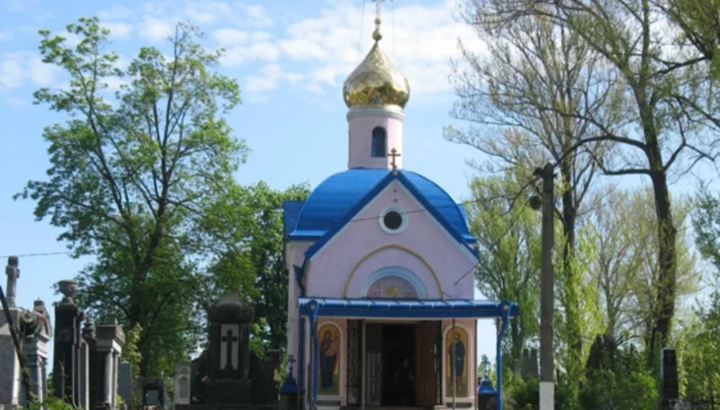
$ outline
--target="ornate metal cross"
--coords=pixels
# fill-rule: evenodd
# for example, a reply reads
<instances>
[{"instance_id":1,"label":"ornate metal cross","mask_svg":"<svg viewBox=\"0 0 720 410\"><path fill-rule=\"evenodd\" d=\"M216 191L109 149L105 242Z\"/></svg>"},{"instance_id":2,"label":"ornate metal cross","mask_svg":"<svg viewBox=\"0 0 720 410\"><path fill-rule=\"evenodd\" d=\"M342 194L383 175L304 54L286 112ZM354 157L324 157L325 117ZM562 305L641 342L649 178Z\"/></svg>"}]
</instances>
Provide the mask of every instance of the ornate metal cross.
<instances>
[{"instance_id":1,"label":"ornate metal cross","mask_svg":"<svg viewBox=\"0 0 720 410\"><path fill-rule=\"evenodd\" d=\"M390 152L390 157L391 155L392 159L391 165L393 170L396 170L397 168L396 161L396 157L400 157L401 155L394 147Z\"/></svg>"},{"instance_id":2,"label":"ornate metal cross","mask_svg":"<svg viewBox=\"0 0 720 410\"><path fill-rule=\"evenodd\" d=\"M232 361L232 348L233 344L239 340L237 336L234 335L231 329L227 329L226 336L221 336L221 341L226 343L227 354L226 359L225 366L225 370L233 370Z\"/></svg>"}]
</instances>

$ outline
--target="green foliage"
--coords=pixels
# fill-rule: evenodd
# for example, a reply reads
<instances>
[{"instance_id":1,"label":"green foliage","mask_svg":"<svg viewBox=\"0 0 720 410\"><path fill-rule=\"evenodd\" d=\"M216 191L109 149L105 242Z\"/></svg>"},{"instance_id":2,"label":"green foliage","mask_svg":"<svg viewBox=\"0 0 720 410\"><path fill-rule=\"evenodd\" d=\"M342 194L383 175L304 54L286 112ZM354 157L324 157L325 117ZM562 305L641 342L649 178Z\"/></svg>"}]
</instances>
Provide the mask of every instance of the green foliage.
<instances>
[{"instance_id":1,"label":"green foliage","mask_svg":"<svg viewBox=\"0 0 720 410\"><path fill-rule=\"evenodd\" d=\"M216 293L235 291L243 295L248 303L254 304L255 316L261 320L256 322L252 330L254 349L276 348L284 349L286 344L288 275L285 265L283 242L284 231L282 206L285 201L305 200L310 192L308 185L294 185L283 191L272 191L264 181L250 187L230 186L223 200L217 202L202 221L203 230L210 238L215 237L224 239L215 249L215 260L209 269L215 279Z\"/></svg>"},{"instance_id":2,"label":"green foliage","mask_svg":"<svg viewBox=\"0 0 720 410\"><path fill-rule=\"evenodd\" d=\"M540 259L539 215L529 207L527 203L521 199L517 201L513 200L513 195L520 187L514 176L508 173L502 177L476 178L471 184L473 199L468 209L471 230L478 239L481 264L477 266L476 275L479 289L485 297L497 300L510 300L519 304L522 315L511 322L506 347L509 351L508 365L522 358L522 350L527 340L537 336L539 330L538 313L538 295Z\"/></svg>"},{"instance_id":3,"label":"green foliage","mask_svg":"<svg viewBox=\"0 0 720 410\"><path fill-rule=\"evenodd\" d=\"M81 18L77 24L68 24L67 31L80 39L75 47L67 46L63 37L42 29L40 49L44 62L62 69L71 79L63 90L44 88L35 92L35 101L69 117L65 123L46 127L44 137L49 144L50 166L45 180L29 182L23 192L16 196L36 200L35 216L61 229L59 240L65 241L75 257L90 255L96 258L80 275L79 303L99 317L116 317L128 330L137 327L140 334L135 342L143 360L138 367L143 376L158 377L160 373L171 374L175 364L192 352L202 334L201 306L210 298L213 281L200 262L213 252L218 240L202 235L200 222L234 183L232 174L244 160L247 150L242 141L232 137L232 131L222 116L241 102L237 81L213 72L222 52L206 52L199 44L200 32L193 26L179 23L167 50L144 46L125 71L119 66L117 54L109 50L108 31L101 28L97 18ZM108 85L118 82L123 84L113 95Z\"/></svg>"},{"instance_id":4,"label":"green foliage","mask_svg":"<svg viewBox=\"0 0 720 410\"><path fill-rule=\"evenodd\" d=\"M81 410L75 407L71 404L63 400L56 397L52 394L48 394L48 396L41 402L36 400L31 403L27 408L27 410Z\"/></svg>"}]
</instances>

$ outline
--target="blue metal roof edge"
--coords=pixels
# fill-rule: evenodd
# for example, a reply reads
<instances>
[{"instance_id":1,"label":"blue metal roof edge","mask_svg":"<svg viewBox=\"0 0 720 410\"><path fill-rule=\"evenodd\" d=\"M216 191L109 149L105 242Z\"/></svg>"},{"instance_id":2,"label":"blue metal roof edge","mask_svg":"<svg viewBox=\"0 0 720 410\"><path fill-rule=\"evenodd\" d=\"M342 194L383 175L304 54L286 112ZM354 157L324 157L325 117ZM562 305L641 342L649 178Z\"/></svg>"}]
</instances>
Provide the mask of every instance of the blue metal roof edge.
<instances>
[{"instance_id":1,"label":"blue metal roof edge","mask_svg":"<svg viewBox=\"0 0 720 410\"><path fill-rule=\"evenodd\" d=\"M395 179L399 180L421 204L441 225L454 239L468 250L477 258L479 257L478 251L470 246L463 235L432 205L422 193L408 178L404 176L402 171L390 172L384 177L355 204L350 209L342 219L336 226L329 230L314 244L307 250L305 254L308 259L313 257L318 251L348 223L352 220L353 217ZM474 241L470 243L476 243L476 238L473 236ZM294 239L294 235L290 236Z\"/></svg>"},{"instance_id":2,"label":"blue metal roof edge","mask_svg":"<svg viewBox=\"0 0 720 410\"><path fill-rule=\"evenodd\" d=\"M462 245L467 249L477 258L479 257L478 251L468 245L464 238L464 235L459 232L456 227L452 224L435 208L412 182L400 172L398 174L398 178L410 191L418 200L421 204L445 229L448 232ZM438 186L444 193L450 197L442 188Z\"/></svg>"},{"instance_id":3,"label":"blue metal roof edge","mask_svg":"<svg viewBox=\"0 0 720 410\"><path fill-rule=\"evenodd\" d=\"M382 317L447 318L451 317L482 318L502 317L505 310L510 318L520 316L518 304L504 301L468 300L429 300L407 299L363 299L312 297L299 297L298 306L301 315L306 316L310 315L344 317Z\"/></svg>"},{"instance_id":4,"label":"blue metal roof edge","mask_svg":"<svg viewBox=\"0 0 720 410\"><path fill-rule=\"evenodd\" d=\"M283 209L283 221L284 235L285 239L289 238L291 234L295 229L300 212L306 201L284 201L282 205Z\"/></svg>"},{"instance_id":5,"label":"blue metal roof edge","mask_svg":"<svg viewBox=\"0 0 720 410\"><path fill-rule=\"evenodd\" d=\"M356 214L385 188L396 177L393 172L388 172L388 174L384 177L370 190L350 208L343 218L331 229L327 230L323 236L316 242L305 252L306 258L310 259L333 237L344 227L349 223Z\"/></svg>"}]
</instances>

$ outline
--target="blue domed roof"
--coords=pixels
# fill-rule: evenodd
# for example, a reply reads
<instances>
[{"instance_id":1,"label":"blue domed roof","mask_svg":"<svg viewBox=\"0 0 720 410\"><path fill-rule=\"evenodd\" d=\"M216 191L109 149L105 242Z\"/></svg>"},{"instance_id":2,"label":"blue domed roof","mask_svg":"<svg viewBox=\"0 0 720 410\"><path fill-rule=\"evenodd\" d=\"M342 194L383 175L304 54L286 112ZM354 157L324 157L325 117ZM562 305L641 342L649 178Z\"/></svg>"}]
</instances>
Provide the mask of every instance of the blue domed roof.
<instances>
[{"instance_id":1,"label":"blue domed roof","mask_svg":"<svg viewBox=\"0 0 720 410\"><path fill-rule=\"evenodd\" d=\"M350 218L373 198L393 179L398 178L420 202L425 204L425 208L451 230L460 236L463 242L472 243L476 240L470 233L463 207L457 204L445 191L432 181L414 172L401 170L395 175L389 169L373 169L355 168L331 176L321 183L304 203L297 217L294 229L290 230L290 239L306 239L317 238L337 229L348 222Z\"/></svg>"}]
</instances>

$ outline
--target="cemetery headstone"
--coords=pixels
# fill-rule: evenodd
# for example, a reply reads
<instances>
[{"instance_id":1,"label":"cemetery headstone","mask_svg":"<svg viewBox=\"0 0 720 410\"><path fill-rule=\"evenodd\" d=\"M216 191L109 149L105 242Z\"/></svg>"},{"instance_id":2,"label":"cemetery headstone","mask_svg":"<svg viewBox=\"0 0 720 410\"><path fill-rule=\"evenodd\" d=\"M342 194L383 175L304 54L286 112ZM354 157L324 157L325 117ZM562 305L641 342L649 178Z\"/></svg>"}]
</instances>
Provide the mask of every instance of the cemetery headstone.
<instances>
[{"instance_id":1,"label":"cemetery headstone","mask_svg":"<svg viewBox=\"0 0 720 410\"><path fill-rule=\"evenodd\" d=\"M174 404L190 404L191 392L191 380L192 374L190 362L179 362L175 369L174 382Z\"/></svg>"},{"instance_id":2,"label":"cemetery headstone","mask_svg":"<svg viewBox=\"0 0 720 410\"><path fill-rule=\"evenodd\" d=\"M250 352L249 340L250 324L253 318L253 309L242 302L237 294L227 294L216 305L208 308L209 334L209 342L208 357L209 361L208 374L209 379L206 386L206 401L211 404L235 404L251 402L251 382L249 378Z\"/></svg>"},{"instance_id":3,"label":"cemetery headstone","mask_svg":"<svg viewBox=\"0 0 720 410\"><path fill-rule=\"evenodd\" d=\"M164 385L160 382L153 382L143 385L143 406L147 408L151 407L163 409L165 406L165 392Z\"/></svg>"},{"instance_id":4,"label":"cemetery headstone","mask_svg":"<svg viewBox=\"0 0 720 410\"><path fill-rule=\"evenodd\" d=\"M32 311L24 311L20 316L21 333L23 337L23 350L25 357L31 382L30 385L33 399L40 402L44 401L47 396L47 388L46 384L47 376L47 345L53 333L49 315L45 307L44 301L36 300Z\"/></svg>"},{"instance_id":5,"label":"cemetery headstone","mask_svg":"<svg viewBox=\"0 0 720 410\"><path fill-rule=\"evenodd\" d=\"M55 309L55 328L56 332L54 340L53 387L55 396L77 407L81 404L79 399L81 395L79 367L80 331L82 312L80 308L75 305L73 298L77 288L77 282L73 280L63 280L58 283L58 289L64 297Z\"/></svg>"},{"instance_id":6,"label":"cemetery headstone","mask_svg":"<svg viewBox=\"0 0 720 410\"><path fill-rule=\"evenodd\" d=\"M664 348L661 352L661 408L664 410L673 408L679 397L679 389L677 363L676 350L673 348Z\"/></svg>"},{"instance_id":7,"label":"cemetery headstone","mask_svg":"<svg viewBox=\"0 0 720 410\"><path fill-rule=\"evenodd\" d=\"M96 326L96 345L94 353L94 360L91 360L95 369L94 377L98 379L100 384L95 390L92 400L94 409L114 410L117 409L118 383L118 376L120 359L120 355L125 342L125 335L121 327L114 320L110 323Z\"/></svg>"},{"instance_id":8,"label":"cemetery headstone","mask_svg":"<svg viewBox=\"0 0 720 410\"><path fill-rule=\"evenodd\" d=\"M126 408L131 408L133 404L133 391L132 368L132 364L126 361L122 361L119 366L118 389L119 394L126 406Z\"/></svg>"}]
</instances>

